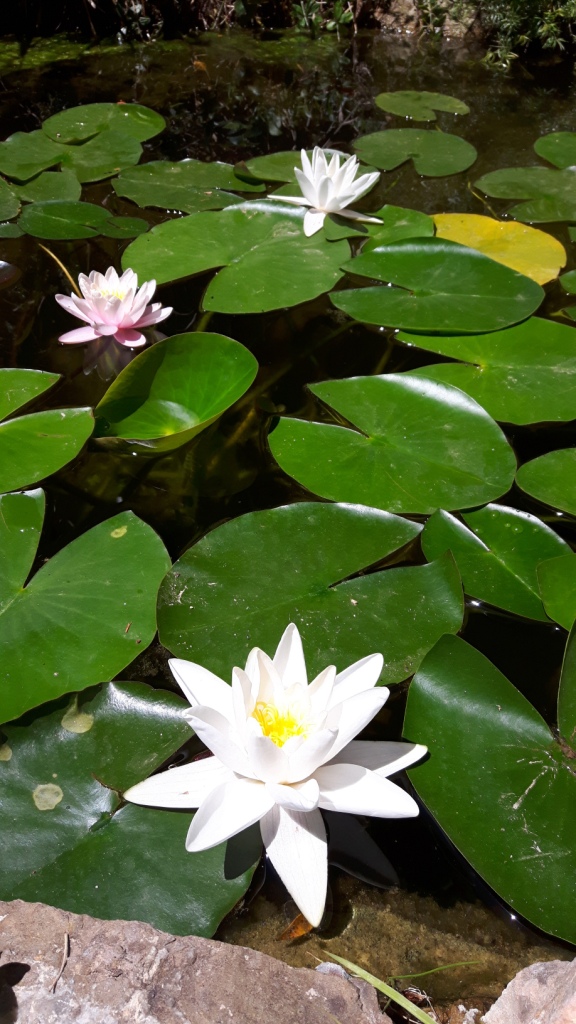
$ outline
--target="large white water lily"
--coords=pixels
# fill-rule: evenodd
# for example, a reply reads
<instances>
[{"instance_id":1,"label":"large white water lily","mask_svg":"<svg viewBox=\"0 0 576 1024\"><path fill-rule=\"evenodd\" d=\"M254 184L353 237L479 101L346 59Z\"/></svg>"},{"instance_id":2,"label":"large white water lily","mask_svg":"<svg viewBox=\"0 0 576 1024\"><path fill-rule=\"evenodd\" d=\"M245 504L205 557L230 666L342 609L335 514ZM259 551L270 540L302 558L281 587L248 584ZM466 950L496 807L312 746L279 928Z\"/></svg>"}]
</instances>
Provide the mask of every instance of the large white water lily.
<instances>
[{"instance_id":1,"label":"large white water lily","mask_svg":"<svg viewBox=\"0 0 576 1024\"><path fill-rule=\"evenodd\" d=\"M269 197L280 201L310 207L304 218L304 232L306 236L311 236L321 229L326 215L331 213L351 219L375 223L382 223L379 219L347 209L349 204L361 198L372 188L379 178L379 172L372 172L356 177L359 165L356 156L349 156L340 167L340 153L333 152L329 162L323 149L315 146L311 162L305 150L301 151L302 168L295 167L294 171L303 195L294 197L281 195Z\"/></svg>"},{"instance_id":2,"label":"large white water lily","mask_svg":"<svg viewBox=\"0 0 576 1024\"><path fill-rule=\"evenodd\" d=\"M192 706L184 716L214 756L170 769L130 788L124 795L132 803L173 808L198 808L185 841L188 852L198 852L219 844L258 821L268 856L302 913L316 927L324 913L327 885L327 853L326 832L320 809L381 817L402 818L418 815L418 806L411 796L386 778L421 758L427 749L418 744L353 740L388 699L389 690L375 686L382 668L383 656L374 653L339 673L330 665L308 684L301 638L293 623L285 631L273 659L256 647L249 655L245 670L233 668L232 687L203 667L177 658L170 662L173 674Z\"/></svg>"},{"instance_id":3,"label":"large white water lily","mask_svg":"<svg viewBox=\"0 0 576 1024\"><path fill-rule=\"evenodd\" d=\"M58 303L74 316L84 321L88 326L77 328L60 336L59 340L66 344L79 344L93 341L103 337L112 337L121 345L130 348L139 348L147 342L141 328L152 326L162 321L172 313L172 307L162 307L161 303L149 304L157 285L154 280L146 282L138 289L138 279L136 273L129 268L119 277L115 269L111 266L104 275L93 270L89 276L79 274L79 286L83 296L58 294L54 297Z\"/></svg>"}]
</instances>

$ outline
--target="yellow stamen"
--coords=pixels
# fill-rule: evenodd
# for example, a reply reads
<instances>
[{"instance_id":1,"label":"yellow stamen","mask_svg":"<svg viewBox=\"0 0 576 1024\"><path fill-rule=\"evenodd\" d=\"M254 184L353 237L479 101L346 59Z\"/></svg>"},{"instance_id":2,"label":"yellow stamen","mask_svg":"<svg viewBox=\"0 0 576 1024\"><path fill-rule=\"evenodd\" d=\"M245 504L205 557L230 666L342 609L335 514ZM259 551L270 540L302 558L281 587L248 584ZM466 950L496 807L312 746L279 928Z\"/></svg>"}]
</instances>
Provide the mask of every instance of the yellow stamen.
<instances>
[{"instance_id":1,"label":"yellow stamen","mask_svg":"<svg viewBox=\"0 0 576 1024\"><path fill-rule=\"evenodd\" d=\"M300 709L296 706L280 708L273 704L262 702L257 702L252 717L258 722L261 727L263 735L269 737L279 748L290 738L294 736L307 736L309 732L309 724L304 718Z\"/></svg>"}]
</instances>

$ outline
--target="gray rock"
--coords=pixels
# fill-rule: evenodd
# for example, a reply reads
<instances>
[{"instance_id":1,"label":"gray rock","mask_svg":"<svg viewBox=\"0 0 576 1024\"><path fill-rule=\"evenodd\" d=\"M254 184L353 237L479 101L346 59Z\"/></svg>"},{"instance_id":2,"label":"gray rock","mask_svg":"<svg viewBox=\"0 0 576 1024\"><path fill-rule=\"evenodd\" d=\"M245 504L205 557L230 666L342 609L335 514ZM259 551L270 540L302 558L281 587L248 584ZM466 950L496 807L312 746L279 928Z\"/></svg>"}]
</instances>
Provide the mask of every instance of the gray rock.
<instances>
[{"instance_id":1,"label":"gray rock","mask_svg":"<svg viewBox=\"0 0 576 1024\"><path fill-rule=\"evenodd\" d=\"M40 904L0 902L0 1024L174 1024L375 1024L390 1024L390 1018L379 1010L375 991L366 983L304 968L294 968L257 951L196 937L174 937L140 922L104 921L77 915ZM69 956L63 955L69 942Z\"/></svg>"},{"instance_id":2,"label":"gray rock","mask_svg":"<svg viewBox=\"0 0 576 1024\"><path fill-rule=\"evenodd\" d=\"M576 961L566 962L556 960L548 962L534 964L520 971L508 985L500 997L481 1020L487 1024L576 1024Z\"/></svg>"}]
</instances>

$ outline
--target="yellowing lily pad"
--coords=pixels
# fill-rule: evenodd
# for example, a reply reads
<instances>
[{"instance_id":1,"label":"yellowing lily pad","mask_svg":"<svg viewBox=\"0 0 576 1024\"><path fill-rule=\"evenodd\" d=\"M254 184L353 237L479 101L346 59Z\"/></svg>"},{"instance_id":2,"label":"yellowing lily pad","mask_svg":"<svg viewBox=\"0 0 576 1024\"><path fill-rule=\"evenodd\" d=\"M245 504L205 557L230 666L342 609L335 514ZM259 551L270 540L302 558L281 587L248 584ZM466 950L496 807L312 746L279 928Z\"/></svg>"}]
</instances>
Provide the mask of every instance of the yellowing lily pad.
<instances>
[{"instance_id":1,"label":"yellowing lily pad","mask_svg":"<svg viewBox=\"0 0 576 1024\"><path fill-rule=\"evenodd\" d=\"M549 234L540 230L518 222L503 222L487 216L472 214L438 214L433 217L438 237L460 243L483 253L490 258L519 272L542 285L556 278L566 263L567 256L564 248L559 241Z\"/></svg>"}]
</instances>

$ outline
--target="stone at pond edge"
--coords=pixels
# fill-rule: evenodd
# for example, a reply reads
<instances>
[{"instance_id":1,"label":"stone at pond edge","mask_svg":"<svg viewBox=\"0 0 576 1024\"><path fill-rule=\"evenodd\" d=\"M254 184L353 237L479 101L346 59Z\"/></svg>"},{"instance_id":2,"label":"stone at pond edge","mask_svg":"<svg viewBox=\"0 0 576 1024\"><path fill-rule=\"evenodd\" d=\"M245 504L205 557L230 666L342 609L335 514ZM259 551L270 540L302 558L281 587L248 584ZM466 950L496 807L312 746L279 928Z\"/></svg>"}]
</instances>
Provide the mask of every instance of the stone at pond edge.
<instances>
[{"instance_id":1,"label":"stone at pond edge","mask_svg":"<svg viewBox=\"0 0 576 1024\"><path fill-rule=\"evenodd\" d=\"M506 988L500 997L482 1019L483 1024L574 1024L576 1020L576 961L567 962L555 961L534 964L520 971Z\"/></svg>"},{"instance_id":2,"label":"stone at pond edge","mask_svg":"<svg viewBox=\"0 0 576 1024\"><path fill-rule=\"evenodd\" d=\"M295 1024L391 1024L390 1018L379 1010L375 991L367 984L304 968L293 968L260 952L197 937L174 937L141 922L102 921L39 904L16 902L0 902L0 973L9 963L21 965L18 976L10 976L10 984L0 985L0 1020L30 1024L114 1024L135 1020L142 1024L235 1024ZM70 954L53 994L52 988L61 966L66 932L69 936ZM23 975L22 966L30 967Z\"/></svg>"}]
</instances>

